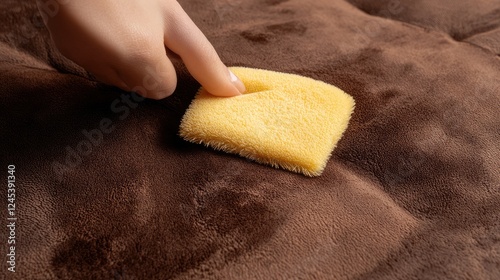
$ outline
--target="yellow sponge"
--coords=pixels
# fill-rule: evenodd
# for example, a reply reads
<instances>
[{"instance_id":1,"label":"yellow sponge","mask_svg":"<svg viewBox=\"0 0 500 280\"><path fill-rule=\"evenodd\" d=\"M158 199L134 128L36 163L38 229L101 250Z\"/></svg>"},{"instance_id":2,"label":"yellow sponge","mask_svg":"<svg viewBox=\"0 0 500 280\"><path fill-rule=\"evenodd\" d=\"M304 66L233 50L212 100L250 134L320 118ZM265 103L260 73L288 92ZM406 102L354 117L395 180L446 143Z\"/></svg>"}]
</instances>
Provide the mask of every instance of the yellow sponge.
<instances>
[{"instance_id":1,"label":"yellow sponge","mask_svg":"<svg viewBox=\"0 0 500 280\"><path fill-rule=\"evenodd\" d=\"M243 82L247 89L247 93L236 97L214 97L201 89L184 115L180 127L180 135L189 142L201 143L219 150L238 154L261 163L267 164L311 176L317 176L321 174L332 151L346 129L355 104L353 98L339 89L326 83L297 75L281 73L265 70L237 67L230 68Z\"/></svg>"}]
</instances>

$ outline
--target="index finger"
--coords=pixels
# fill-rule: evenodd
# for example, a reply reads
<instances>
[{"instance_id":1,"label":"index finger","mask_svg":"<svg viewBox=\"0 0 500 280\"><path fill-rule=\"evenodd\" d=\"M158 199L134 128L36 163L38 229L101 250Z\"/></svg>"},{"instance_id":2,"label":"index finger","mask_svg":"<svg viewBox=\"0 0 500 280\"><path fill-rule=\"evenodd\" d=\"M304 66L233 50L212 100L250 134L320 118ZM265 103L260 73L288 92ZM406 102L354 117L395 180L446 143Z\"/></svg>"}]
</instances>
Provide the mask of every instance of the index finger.
<instances>
[{"instance_id":1,"label":"index finger","mask_svg":"<svg viewBox=\"0 0 500 280\"><path fill-rule=\"evenodd\" d=\"M166 18L165 37L164 39L166 47L179 55L182 59L188 70L191 74L209 93L219 96L235 96L245 92L245 87L241 81L228 69L220 59L214 48L202 32L185 12L177 1L173 1L174 3L169 8L170 17Z\"/></svg>"}]
</instances>

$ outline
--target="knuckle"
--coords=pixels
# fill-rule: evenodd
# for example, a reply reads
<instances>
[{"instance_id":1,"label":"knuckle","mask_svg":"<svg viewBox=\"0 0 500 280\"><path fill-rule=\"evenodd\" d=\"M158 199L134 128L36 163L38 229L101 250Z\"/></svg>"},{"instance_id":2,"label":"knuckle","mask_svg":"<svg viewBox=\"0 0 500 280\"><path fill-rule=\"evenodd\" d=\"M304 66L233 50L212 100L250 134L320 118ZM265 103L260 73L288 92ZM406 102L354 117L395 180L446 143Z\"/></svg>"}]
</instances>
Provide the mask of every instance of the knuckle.
<instances>
[{"instance_id":1,"label":"knuckle","mask_svg":"<svg viewBox=\"0 0 500 280\"><path fill-rule=\"evenodd\" d=\"M155 60L155 51L153 46L155 46L159 44L149 36L143 35L139 35L124 46L123 47L122 55L124 60L128 61L131 63L153 63Z\"/></svg>"},{"instance_id":2,"label":"knuckle","mask_svg":"<svg viewBox=\"0 0 500 280\"><path fill-rule=\"evenodd\" d=\"M126 56L125 55L125 60L131 65L135 67L143 65L148 65L154 63L154 56L152 51L148 50L131 50L133 51L128 52Z\"/></svg>"}]
</instances>

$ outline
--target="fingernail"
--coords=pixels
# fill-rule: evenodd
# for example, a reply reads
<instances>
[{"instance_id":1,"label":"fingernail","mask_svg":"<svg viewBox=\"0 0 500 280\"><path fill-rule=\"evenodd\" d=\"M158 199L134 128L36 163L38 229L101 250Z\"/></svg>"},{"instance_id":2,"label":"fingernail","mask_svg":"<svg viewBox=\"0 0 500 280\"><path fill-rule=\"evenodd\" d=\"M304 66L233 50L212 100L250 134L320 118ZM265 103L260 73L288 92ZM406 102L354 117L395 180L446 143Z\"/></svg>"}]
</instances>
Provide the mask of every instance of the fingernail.
<instances>
[{"instance_id":1,"label":"fingernail","mask_svg":"<svg viewBox=\"0 0 500 280\"><path fill-rule=\"evenodd\" d=\"M242 81L230 70L228 68L228 70L230 77L231 81L239 91L241 94L246 92L246 88Z\"/></svg>"}]
</instances>

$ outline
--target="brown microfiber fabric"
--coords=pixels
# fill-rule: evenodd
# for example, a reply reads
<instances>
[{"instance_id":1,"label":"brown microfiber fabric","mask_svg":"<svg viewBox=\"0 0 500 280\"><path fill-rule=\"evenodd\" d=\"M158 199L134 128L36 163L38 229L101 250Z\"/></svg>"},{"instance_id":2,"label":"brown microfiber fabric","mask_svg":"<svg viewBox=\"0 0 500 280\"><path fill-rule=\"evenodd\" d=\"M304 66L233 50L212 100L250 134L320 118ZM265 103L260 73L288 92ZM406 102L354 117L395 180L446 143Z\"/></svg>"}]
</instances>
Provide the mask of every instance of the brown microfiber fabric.
<instances>
[{"instance_id":1,"label":"brown microfiber fabric","mask_svg":"<svg viewBox=\"0 0 500 280\"><path fill-rule=\"evenodd\" d=\"M500 279L500 95L499 21L500 1L450 0L361 0L341 1L325 0L179 1L204 32L227 65L251 67L302 75L333 84L351 94L357 103L351 122L320 177L310 178L258 164L183 141L177 136L179 121L199 86L175 57L180 82L174 95L163 101L125 102L128 94L92 81L83 70L63 58L53 47L31 0L3 0L0 4L0 175L3 186L0 196L3 222L7 222L7 164L16 165L16 273L7 272L7 228L1 229L1 279L425 279ZM103 139L93 133L103 122ZM93 145L82 131L95 135Z\"/></svg>"}]
</instances>

